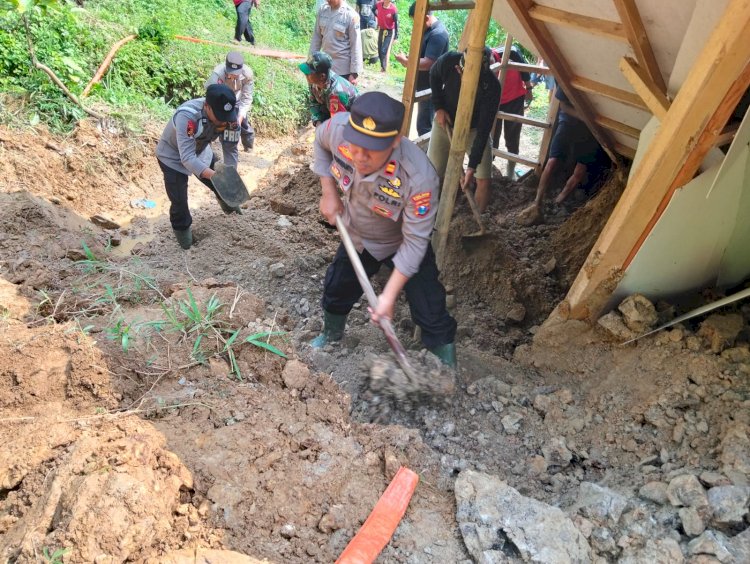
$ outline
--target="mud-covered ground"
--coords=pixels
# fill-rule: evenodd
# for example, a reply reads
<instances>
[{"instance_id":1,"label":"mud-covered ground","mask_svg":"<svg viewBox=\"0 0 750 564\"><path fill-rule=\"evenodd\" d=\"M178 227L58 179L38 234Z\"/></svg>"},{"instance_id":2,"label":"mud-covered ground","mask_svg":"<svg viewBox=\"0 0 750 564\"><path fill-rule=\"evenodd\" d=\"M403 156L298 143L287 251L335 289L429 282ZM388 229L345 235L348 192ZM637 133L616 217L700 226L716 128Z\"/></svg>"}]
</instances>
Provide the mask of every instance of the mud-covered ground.
<instances>
[{"instance_id":1,"label":"mud-covered ground","mask_svg":"<svg viewBox=\"0 0 750 564\"><path fill-rule=\"evenodd\" d=\"M547 226L521 227L514 218L533 196L533 182L496 181L488 220L491 234L479 241L461 237L476 230L466 202L458 200L443 278L459 328L457 390L449 397L396 399L368 385L374 359L389 357L387 341L368 321L364 301L351 313L344 342L314 354L306 344L321 326L318 302L326 267L338 244L338 234L319 221L317 180L310 171L310 130L291 140L258 140L255 152L241 154L240 171L253 193L241 216L225 216L203 185L191 179L190 195L197 244L187 252L177 246L168 223L161 176L152 152L156 137L136 138L86 121L67 139L0 129L0 312L0 558L32 563L61 550L63 562L177 561L196 547L228 550L275 562L332 562L359 528L401 464L417 471L421 480L402 523L379 562L548 561L513 539L513 525L486 524L492 531L482 554L468 538L463 488L455 493L456 480L473 470L505 481L523 496L564 510L590 549L583 561L738 561L746 531L750 467L750 366L748 309L737 309L726 339L694 323L622 348L607 330L575 324L541 328L578 269L622 187L622 176L612 176L586 205L580 193L569 208L549 207ZM595 485L624 499L618 511L593 511L584 494ZM400 338L417 357L420 352L405 302L400 302L394 322ZM729 487L727 507L717 505L715 490ZM134 207L143 198L156 202L153 210ZM381 286L388 272L381 272L373 282ZM661 316L675 313L661 303ZM685 475L697 480L681 488ZM231 561L225 553L211 561Z\"/></svg>"}]
</instances>

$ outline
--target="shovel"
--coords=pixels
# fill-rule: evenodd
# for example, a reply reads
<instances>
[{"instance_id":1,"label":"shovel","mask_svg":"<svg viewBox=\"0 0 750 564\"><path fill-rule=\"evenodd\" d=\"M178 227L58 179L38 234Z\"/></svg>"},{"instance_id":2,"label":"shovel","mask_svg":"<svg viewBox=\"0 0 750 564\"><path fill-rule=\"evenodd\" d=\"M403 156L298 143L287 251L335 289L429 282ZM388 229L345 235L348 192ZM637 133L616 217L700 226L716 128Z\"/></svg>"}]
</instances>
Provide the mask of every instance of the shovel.
<instances>
[{"instance_id":1,"label":"shovel","mask_svg":"<svg viewBox=\"0 0 750 564\"><path fill-rule=\"evenodd\" d=\"M227 166L220 162L214 164L215 175L210 179L219 197L230 207L237 208L243 203L249 199L249 194L245 185L236 168L237 167Z\"/></svg>"},{"instance_id":2,"label":"shovel","mask_svg":"<svg viewBox=\"0 0 750 564\"><path fill-rule=\"evenodd\" d=\"M371 308L376 309L378 304L378 299L364 269L356 249L344 224L340 216L336 214L336 225L358 280L365 294ZM408 361L405 349L398 339L393 328L391 323L388 319L381 317L379 321L380 326L384 333L387 341L394 354L399 365L407 377L412 382L418 382L422 379Z\"/></svg>"},{"instance_id":3,"label":"shovel","mask_svg":"<svg viewBox=\"0 0 750 564\"><path fill-rule=\"evenodd\" d=\"M461 188L465 195L469 203L473 215L479 227L479 231L463 236L463 238L478 238L489 234L483 224L479 210L473 195L467 186L462 185ZM449 140L452 146L452 128L450 125L446 125L446 129Z\"/></svg>"}]
</instances>

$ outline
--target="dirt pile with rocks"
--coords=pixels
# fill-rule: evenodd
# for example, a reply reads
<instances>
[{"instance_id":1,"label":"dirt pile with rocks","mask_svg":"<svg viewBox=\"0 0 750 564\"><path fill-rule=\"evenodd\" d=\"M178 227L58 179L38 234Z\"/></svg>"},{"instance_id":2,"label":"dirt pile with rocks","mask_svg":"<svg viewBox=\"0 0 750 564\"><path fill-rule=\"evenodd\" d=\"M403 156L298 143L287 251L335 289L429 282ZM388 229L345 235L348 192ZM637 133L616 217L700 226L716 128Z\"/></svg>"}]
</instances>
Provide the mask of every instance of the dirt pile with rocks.
<instances>
[{"instance_id":1,"label":"dirt pile with rocks","mask_svg":"<svg viewBox=\"0 0 750 564\"><path fill-rule=\"evenodd\" d=\"M467 205L459 200L444 274L452 313L459 323L456 392L447 398L395 399L371 390L372 357L388 360L388 346L380 331L370 324L364 303L354 306L341 344L313 352L306 343L321 329L319 302L326 267L338 245L338 234L321 223L317 209L318 181L310 171L310 133L241 156L240 173L258 185L241 216L225 216L202 185L191 180L190 194L197 244L187 252L176 246L166 217L158 168L149 151L140 153L147 188L92 205L59 197L79 172L60 168L38 185L21 185L27 171L20 162L47 154L45 136L27 137L0 129L9 166L0 199L0 340L1 376L0 517L2 555L32 562L45 550L67 549L66 562L129 560L180 562L180 558L218 558L212 550L226 549L277 562L332 562L355 533L401 464L416 470L422 478L407 513L381 559L390 562L522 561L541 557L549 543L538 523L551 523L577 540L559 549L588 561L644 561L745 562L750 471L750 309L741 308L685 324L623 348L622 338L678 312L662 304L652 310L640 300L615 312L609 326L539 326L564 293L568 259L561 255L568 209L557 209L547 225L523 229L513 221L533 193L533 186L497 181L491 212L491 237L479 244L465 244L460 235L476 230ZM412 354L421 355L406 303L400 300L393 323ZM131 184L115 167L94 171L86 180L112 190ZM114 153L134 142L105 129L101 134ZM158 202L154 211L131 207L134 195ZM117 218L118 227L93 225L91 215ZM384 271L374 277L376 292L389 274ZM538 518L519 522L519 507ZM495 497L475 495L489 487ZM476 517L494 514L489 525Z\"/></svg>"}]
</instances>

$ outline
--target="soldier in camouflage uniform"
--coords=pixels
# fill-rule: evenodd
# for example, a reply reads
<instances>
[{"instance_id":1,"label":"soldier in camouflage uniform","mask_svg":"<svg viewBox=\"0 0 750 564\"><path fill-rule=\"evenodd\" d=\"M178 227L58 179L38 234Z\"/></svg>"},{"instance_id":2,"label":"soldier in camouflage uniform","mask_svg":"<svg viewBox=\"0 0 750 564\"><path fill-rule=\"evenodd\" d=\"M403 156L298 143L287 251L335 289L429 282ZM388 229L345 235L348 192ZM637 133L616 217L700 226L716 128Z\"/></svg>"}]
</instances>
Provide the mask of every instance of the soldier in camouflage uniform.
<instances>
[{"instance_id":1,"label":"soldier in camouflage uniform","mask_svg":"<svg viewBox=\"0 0 750 564\"><path fill-rule=\"evenodd\" d=\"M299 65L300 70L305 74L309 85L309 102L312 122L315 126L330 118L338 112L350 111L351 105L358 96L358 92L355 86L345 79L331 71L332 61L330 56L324 52L319 51L312 54L306 62Z\"/></svg>"},{"instance_id":2,"label":"soldier in camouflage uniform","mask_svg":"<svg viewBox=\"0 0 750 564\"><path fill-rule=\"evenodd\" d=\"M254 77L252 69L245 65L243 55L238 52L229 52L224 64L218 64L205 84L206 88L212 84L225 84L234 91L238 104L238 120L240 127L242 144L245 151L252 150L254 143L255 133L249 119L250 110L253 102L254 86Z\"/></svg>"}]
</instances>

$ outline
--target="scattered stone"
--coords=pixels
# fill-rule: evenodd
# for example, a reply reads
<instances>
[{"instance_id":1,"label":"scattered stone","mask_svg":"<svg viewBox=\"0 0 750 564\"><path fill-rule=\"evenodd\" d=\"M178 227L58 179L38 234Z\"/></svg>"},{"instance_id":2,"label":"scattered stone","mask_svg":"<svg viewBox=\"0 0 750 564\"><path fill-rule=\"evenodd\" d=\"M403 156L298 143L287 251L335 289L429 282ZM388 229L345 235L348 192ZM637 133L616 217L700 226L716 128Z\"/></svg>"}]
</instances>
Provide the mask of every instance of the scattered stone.
<instances>
[{"instance_id":1,"label":"scattered stone","mask_svg":"<svg viewBox=\"0 0 750 564\"><path fill-rule=\"evenodd\" d=\"M659 319L654 305L645 297L639 294L635 294L624 299L617 308L622 313L624 324L631 330L639 334L646 332L654 327Z\"/></svg>"},{"instance_id":2,"label":"scattered stone","mask_svg":"<svg viewBox=\"0 0 750 564\"><path fill-rule=\"evenodd\" d=\"M731 485L731 481L727 477L720 473L715 472L706 471L700 474L699 479L704 486L710 488L718 486L722 486Z\"/></svg>"},{"instance_id":3,"label":"scattered stone","mask_svg":"<svg viewBox=\"0 0 750 564\"><path fill-rule=\"evenodd\" d=\"M522 415L518 413L510 413L502 418L501 421L504 431L508 434L512 435L517 434L520 428L520 424L523 419Z\"/></svg>"},{"instance_id":4,"label":"scattered stone","mask_svg":"<svg viewBox=\"0 0 750 564\"><path fill-rule=\"evenodd\" d=\"M283 278L286 273L286 269L284 263L274 263L269 266L269 271L271 275L277 278Z\"/></svg>"},{"instance_id":5,"label":"scattered stone","mask_svg":"<svg viewBox=\"0 0 750 564\"><path fill-rule=\"evenodd\" d=\"M526 316L526 309L521 303L517 303L511 307L506 316L506 319L519 323L523 321Z\"/></svg>"},{"instance_id":6,"label":"scattered stone","mask_svg":"<svg viewBox=\"0 0 750 564\"><path fill-rule=\"evenodd\" d=\"M685 534L691 537L696 537L703 533L706 527L704 522L698 511L694 508L690 507L683 507L678 512Z\"/></svg>"},{"instance_id":7,"label":"scattered stone","mask_svg":"<svg viewBox=\"0 0 750 564\"><path fill-rule=\"evenodd\" d=\"M722 465L722 471L729 476L731 472L739 472L750 476L750 439L748 436L748 426L743 424L735 424L727 429L721 441L719 449L721 453L720 458Z\"/></svg>"},{"instance_id":8,"label":"scattered stone","mask_svg":"<svg viewBox=\"0 0 750 564\"><path fill-rule=\"evenodd\" d=\"M271 198L269 201L269 204L272 210L276 213L283 216L292 216L297 215L299 211L296 205L292 203L285 201Z\"/></svg>"},{"instance_id":9,"label":"scattered stone","mask_svg":"<svg viewBox=\"0 0 750 564\"><path fill-rule=\"evenodd\" d=\"M603 487L591 482L581 482L579 489L578 498L575 505L576 510L599 525L609 524L613 525L617 524L623 512L627 505L627 498L624 496L608 488Z\"/></svg>"},{"instance_id":10,"label":"scattered stone","mask_svg":"<svg viewBox=\"0 0 750 564\"><path fill-rule=\"evenodd\" d=\"M543 269L544 273L547 275L551 274L555 269L557 265L556 259L553 257L548 261L544 264Z\"/></svg>"},{"instance_id":11,"label":"scattered stone","mask_svg":"<svg viewBox=\"0 0 750 564\"><path fill-rule=\"evenodd\" d=\"M101 215L95 215L90 217L90 221L96 225L105 229L114 230L120 229L121 225L113 220L112 220Z\"/></svg>"},{"instance_id":12,"label":"scattered stone","mask_svg":"<svg viewBox=\"0 0 750 564\"><path fill-rule=\"evenodd\" d=\"M691 474L682 474L672 479L669 484L667 490L668 501L675 507L679 507L683 506L696 508L705 507L708 503L705 491L697 477Z\"/></svg>"},{"instance_id":13,"label":"scattered stone","mask_svg":"<svg viewBox=\"0 0 750 564\"><path fill-rule=\"evenodd\" d=\"M542 447L542 452L548 467L552 466L556 466L560 468L564 468L568 466L573 456L572 452L568 449L564 438L560 437L554 437L547 444Z\"/></svg>"},{"instance_id":14,"label":"scattered stone","mask_svg":"<svg viewBox=\"0 0 750 564\"><path fill-rule=\"evenodd\" d=\"M722 525L731 527L741 525L745 516L748 514L748 504L750 501L750 487L744 486L720 486L711 488L707 494L708 503L713 515L713 523L717 525Z\"/></svg>"},{"instance_id":15,"label":"scattered stone","mask_svg":"<svg viewBox=\"0 0 750 564\"><path fill-rule=\"evenodd\" d=\"M665 483L658 481L653 481L645 484L639 490L638 495L643 499L662 505L668 502L667 490L669 486Z\"/></svg>"},{"instance_id":16,"label":"scattered stone","mask_svg":"<svg viewBox=\"0 0 750 564\"><path fill-rule=\"evenodd\" d=\"M750 363L750 347L747 345L724 349L721 353L721 357L729 362L738 363Z\"/></svg>"},{"instance_id":17,"label":"scattered stone","mask_svg":"<svg viewBox=\"0 0 750 564\"><path fill-rule=\"evenodd\" d=\"M461 472L455 484L455 492L457 504L457 520L467 549L477 562L508 562L508 554L518 554L523 561L540 562L591 562L589 544L573 523L560 509L522 495L499 478L469 470Z\"/></svg>"},{"instance_id":18,"label":"scattered stone","mask_svg":"<svg viewBox=\"0 0 750 564\"><path fill-rule=\"evenodd\" d=\"M744 328L744 321L741 314L737 313L732 313L728 314L713 314L701 323L697 336L702 337L714 353L719 353L725 349L733 345L739 333Z\"/></svg>"},{"instance_id":19,"label":"scattered stone","mask_svg":"<svg viewBox=\"0 0 750 564\"><path fill-rule=\"evenodd\" d=\"M450 295L446 295L446 308L450 310L454 309L456 305L456 296L452 294L448 294Z\"/></svg>"},{"instance_id":20,"label":"scattered stone","mask_svg":"<svg viewBox=\"0 0 750 564\"><path fill-rule=\"evenodd\" d=\"M212 377L218 379L227 378L230 374L230 370L228 364L224 360L217 358L213 357L209 359L209 366Z\"/></svg>"},{"instance_id":21,"label":"scattered stone","mask_svg":"<svg viewBox=\"0 0 750 564\"><path fill-rule=\"evenodd\" d=\"M697 352L701 350L701 339L694 335L690 335L686 340L685 346L689 351Z\"/></svg>"},{"instance_id":22,"label":"scattered stone","mask_svg":"<svg viewBox=\"0 0 750 564\"><path fill-rule=\"evenodd\" d=\"M279 532L282 538L289 539L295 537L297 533L296 528L293 524L289 523L285 523L281 528Z\"/></svg>"},{"instance_id":23,"label":"scattered stone","mask_svg":"<svg viewBox=\"0 0 750 564\"><path fill-rule=\"evenodd\" d=\"M629 329L625 324L620 314L614 311L611 311L598 319L597 324L613 337L619 341L627 341L637 336L636 332Z\"/></svg>"},{"instance_id":24,"label":"scattered stone","mask_svg":"<svg viewBox=\"0 0 750 564\"><path fill-rule=\"evenodd\" d=\"M641 564L645 563L654 564L683 564L684 558L679 544L676 540L669 538L655 540L647 539L645 547L626 552L617 560L618 564Z\"/></svg>"},{"instance_id":25,"label":"scattered stone","mask_svg":"<svg viewBox=\"0 0 750 564\"><path fill-rule=\"evenodd\" d=\"M600 554L606 554L610 556L615 556L620 552L609 529L602 527L595 527L592 531L589 541L592 547Z\"/></svg>"},{"instance_id":26,"label":"scattered stone","mask_svg":"<svg viewBox=\"0 0 750 564\"><path fill-rule=\"evenodd\" d=\"M288 219L288 217L284 215L281 215L278 219L276 223L277 226L283 228L288 228L293 226L292 222Z\"/></svg>"},{"instance_id":27,"label":"scattered stone","mask_svg":"<svg viewBox=\"0 0 750 564\"><path fill-rule=\"evenodd\" d=\"M528 473L534 476L539 476L547 471L547 462L544 457L537 455L531 457L528 461Z\"/></svg>"},{"instance_id":28,"label":"scattered stone","mask_svg":"<svg viewBox=\"0 0 750 564\"><path fill-rule=\"evenodd\" d=\"M347 527L346 512L343 505L334 505L330 508L329 512L324 515L319 522L318 529L325 534L329 534L335 531Z\"/></svg>"},{"instance_id":29,"label":"scattered stone","mask_svg":"<svg viewBox=\"0 0 750 564\"><path fill-rule=\"evenodd\" d=\"M282 372L282 379L287 388L301 390L305 388L310 379L310 370L305 364L298 360L294 359L287 362Z\"/></svg>"},{"instance_id":30,"label":"scattered stone","mask_svg":"<svg viewBox=\"0 0 750 564\"><path fill-rule=\"evenodd\" d=\"M720 532L708 530L690 542L687 547L689 555L696 555L705 554L715 556L720 562L724 563L733 562L733 557L729 548L731 545L728 538Z\"/></svg>"},{"instance_id":31,"label":"scattered stone","mask_svg":"<svg viewBox=\"0 0 750 564\"><path fill-rule=\"evenodd\" d=\"M384 473L387 480L392 480L402 465L401 462L396 455L390 448L386 448L384 454Z\"/></svg>"}]
</instances>

